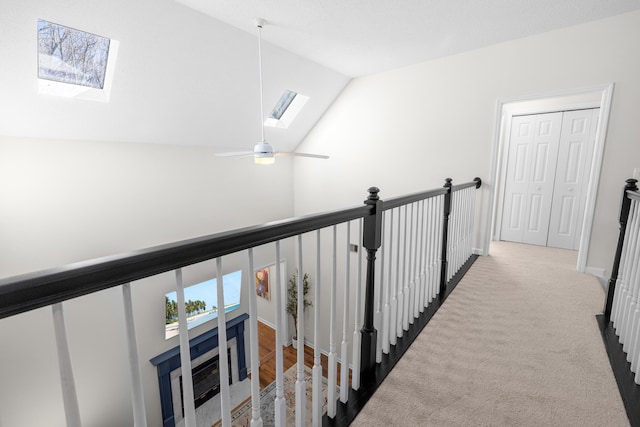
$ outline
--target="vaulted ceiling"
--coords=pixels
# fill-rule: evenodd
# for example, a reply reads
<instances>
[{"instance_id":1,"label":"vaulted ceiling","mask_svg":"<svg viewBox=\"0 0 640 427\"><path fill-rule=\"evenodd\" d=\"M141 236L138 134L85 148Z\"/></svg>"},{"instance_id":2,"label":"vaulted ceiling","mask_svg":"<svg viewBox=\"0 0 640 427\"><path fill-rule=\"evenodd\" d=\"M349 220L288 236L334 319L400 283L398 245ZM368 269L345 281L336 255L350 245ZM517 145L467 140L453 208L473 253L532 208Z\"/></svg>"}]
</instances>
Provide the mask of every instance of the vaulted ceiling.
<instances>
[{"instance_id":1,"label":"vaulted ceiling","mask_svg":"<svg viewBox=\"0 0 640 427\"><path fill-rule=\"evenodd\" d=\"M263 18L270 24L264 28L263 38L267 41L351 77L360 76L446 56L494 44L640 9L640 0L444 0L253 0L239 1L175 0L181 3L240 29L255 35L254 18Z\"/></svg>"}]
</instances>

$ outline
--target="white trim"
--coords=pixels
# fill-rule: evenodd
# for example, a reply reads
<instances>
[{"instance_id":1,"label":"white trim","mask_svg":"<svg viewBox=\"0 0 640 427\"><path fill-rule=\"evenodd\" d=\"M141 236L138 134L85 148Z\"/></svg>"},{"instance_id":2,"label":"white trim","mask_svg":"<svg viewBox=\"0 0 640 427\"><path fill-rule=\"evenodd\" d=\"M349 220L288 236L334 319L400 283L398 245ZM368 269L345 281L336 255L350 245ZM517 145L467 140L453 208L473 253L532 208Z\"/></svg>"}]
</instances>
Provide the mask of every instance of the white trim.
<instances>
[{"instance_id":1,"label":"white trim","mask_svg":"<svg viewBox=\"0 0 640 427\"><path fill-rule=\"evenodd\" d=\"M605 274L605 270L604 268L587 266L585 269L585 273L596 277L600 279L606 279Z\"/></svg>"},{"instance_id":2,"label":"white trim","mask_svg":"<svg viewBox=\"0 0 640 427\"><path fill-rule=\"evenodd\" d=\"M579 110L599 108L602 102L598 101L596 102L581 102L561 104L545 107L535 107L518 109L510 113L511 117L526 115L560 112L566 111Z\"/></svg>"},{"instance_id":3,"label":"white trim","mask_svg":"<svg viewBox=\"0 0 640 427\"><path fill-rule=\"evenodd\" d=\"M602 85L571 90L566 90L498 100L496 104L496 116L494 124L494 140L491 179L492 185L489 185L489 204L492 210L486 221L485 231L484 253L489 255L490 240L499 240L500 236L502 197L506 171L505 163L506 149L506 140L509 134L511 118L515 114L532 114L569 109L597 107L591 103L562 103L546 108L531 108L526 111L506 111L506 105L512 103L582 95L594 92L600 92L599 115L599 124L596 136L590 176L588 185L584 219L578 253L577 270L581 272L585 272L598 187L610 112L614 83L609 83Z\"/></svg>"},{"instance_id":4,"label":"white trim","mask_svg":"<svg viewBox=\"0 0 640 427\"><path fill-rule=\"evenodd\" d=\"M268 326L275 331L276 327L276 325L268 321L263 319L259 316L257 318L259 322L260 322Z\"/></svg>"}]
</instances>

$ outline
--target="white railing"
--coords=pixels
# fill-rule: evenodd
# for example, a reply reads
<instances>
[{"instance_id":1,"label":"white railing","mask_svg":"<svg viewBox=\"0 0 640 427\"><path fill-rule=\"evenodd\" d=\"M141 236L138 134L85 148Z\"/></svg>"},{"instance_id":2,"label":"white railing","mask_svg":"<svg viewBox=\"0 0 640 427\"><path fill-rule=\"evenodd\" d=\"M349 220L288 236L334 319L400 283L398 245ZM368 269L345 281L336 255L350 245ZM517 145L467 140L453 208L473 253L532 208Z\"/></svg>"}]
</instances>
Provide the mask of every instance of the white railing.
<instances>
[{"instance_id":1,"label":"white railing","mask_svg":"<svg viewBox=\"0 0 640 427\"><path fill-rule=\"evenodd\" d=\"M630 180L623 196L623 205L621 217L621 250L616 258L619 263L617 269L617 277L612 279L609 286L615 289L611 305L610 318L625 352L632 372L635 373L635 383L640 385L640 371L638 367L640 356L640 304L639 300L640 288L640 196L635 185L635 180Z\"/></svg>"},{"instance_id":2,"label":"white railing","mask_svg":"<svg viewBox=\"0 0 640 427\"><path fill-rule=\"evenodd\" d=\"M298 343L295 391L295 422L297 426L306 425L308 410L314 427L322 424L323 385L326 381L327 415L335 418L339 404L348 404L351 393L358 392L372 372L371 360L380 361L446 287L441 281L443 268L447 270L447 281L470 259L475 209L475 190L480 184L479 180L452 188L450 181L444 188L379 202L374 188L365 206L284 221L191 240L37 273L0 280L0 318L52 305L60 377L67 426L81 426L81 418L64 318L64 301L115 286L122 286L123 304L127 341L133 425L147 426L148 415L143 394L144 389L131 290L139 281L173 271L178 304L180 363L185 426L194 427L198 424L192 379L190 333L187 327L183 275L191 268L208 269L210 277L216 277L218 307L225 307L224 276L228 265L244 269L243 284L249 297L248 341L251 371L251 427L261 426L258 325L258 303L253 281L255 265L276 264L275 285L271 287L275 304L276 368L274 414L276 425L284 426L287 418L284 394L284 347L288 340L282 293L287 289L285 277L297 272L298 316ZM227 313L219 309L217 317L220 386L219 401L222 426L230 426L232 409L227 358ZM304 306L303 277L305 271L313 271L313 325L307 329ZM307 409L304 350L305 344L313 347L311 407ZM282 260L295 258L294 269L281 273ZM177 416L163 414L163 425L173 425ZM626 290L630 300L637 306L637 291ZM322 354L327 355L326 380L323 376ZM378 331L377 339L371 340L372 323ZM338 326L342 337L338 355Z\"/></svg>"}]
</instances>

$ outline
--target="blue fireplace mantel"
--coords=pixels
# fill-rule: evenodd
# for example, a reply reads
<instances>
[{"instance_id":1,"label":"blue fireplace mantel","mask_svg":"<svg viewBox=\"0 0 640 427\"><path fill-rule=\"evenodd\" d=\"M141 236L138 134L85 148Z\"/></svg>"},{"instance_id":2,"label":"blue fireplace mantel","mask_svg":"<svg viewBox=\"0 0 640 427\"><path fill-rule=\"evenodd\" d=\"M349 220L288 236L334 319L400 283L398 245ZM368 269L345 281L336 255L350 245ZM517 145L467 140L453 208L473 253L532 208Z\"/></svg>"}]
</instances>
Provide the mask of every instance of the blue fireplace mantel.
<instances>
[{"instance_id":1,"label":"blue fireplace mantel","mask_svg":"<svg viewBox=\"0 0 640 427\"><path fill-rule=\"evenodd\" d=\"M180 354L180 348L177 346L151 359L150 362L156 367L159 383L163 422L163 427L175 427L171 389L170 373L181 367ZM245 353L244 326L244 321L250 317L245 313L226 322L227 336L227 341L237 337L236 343L238 352L238 362L239 380L242 381L247 377L247 370ZM218 328L216 327L194 338L189 341L191 361L196 358L205 353L218 347Z\"/></svg>"}]
</instances>

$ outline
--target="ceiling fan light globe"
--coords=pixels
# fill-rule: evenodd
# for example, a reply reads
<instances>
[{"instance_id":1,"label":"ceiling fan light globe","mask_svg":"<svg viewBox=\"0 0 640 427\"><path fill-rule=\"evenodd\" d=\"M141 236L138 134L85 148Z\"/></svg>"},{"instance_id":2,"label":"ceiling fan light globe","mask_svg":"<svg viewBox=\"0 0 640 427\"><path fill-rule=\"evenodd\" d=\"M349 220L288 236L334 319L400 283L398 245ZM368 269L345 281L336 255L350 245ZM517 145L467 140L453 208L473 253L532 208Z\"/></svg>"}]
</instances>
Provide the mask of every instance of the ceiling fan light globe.
<instances>
[{"instance_id":1,"label":"ceiling fan light globe","mask_svg":"<svg viewBox=\"0 0 640 427\"><path fill-rule=\"evenodd\" d=\"M254 159L255 163L261 165L269 165L275 163L275 157L272 155L268 156L264 155L255 154Z\"/></svg>"}]
</instances>

